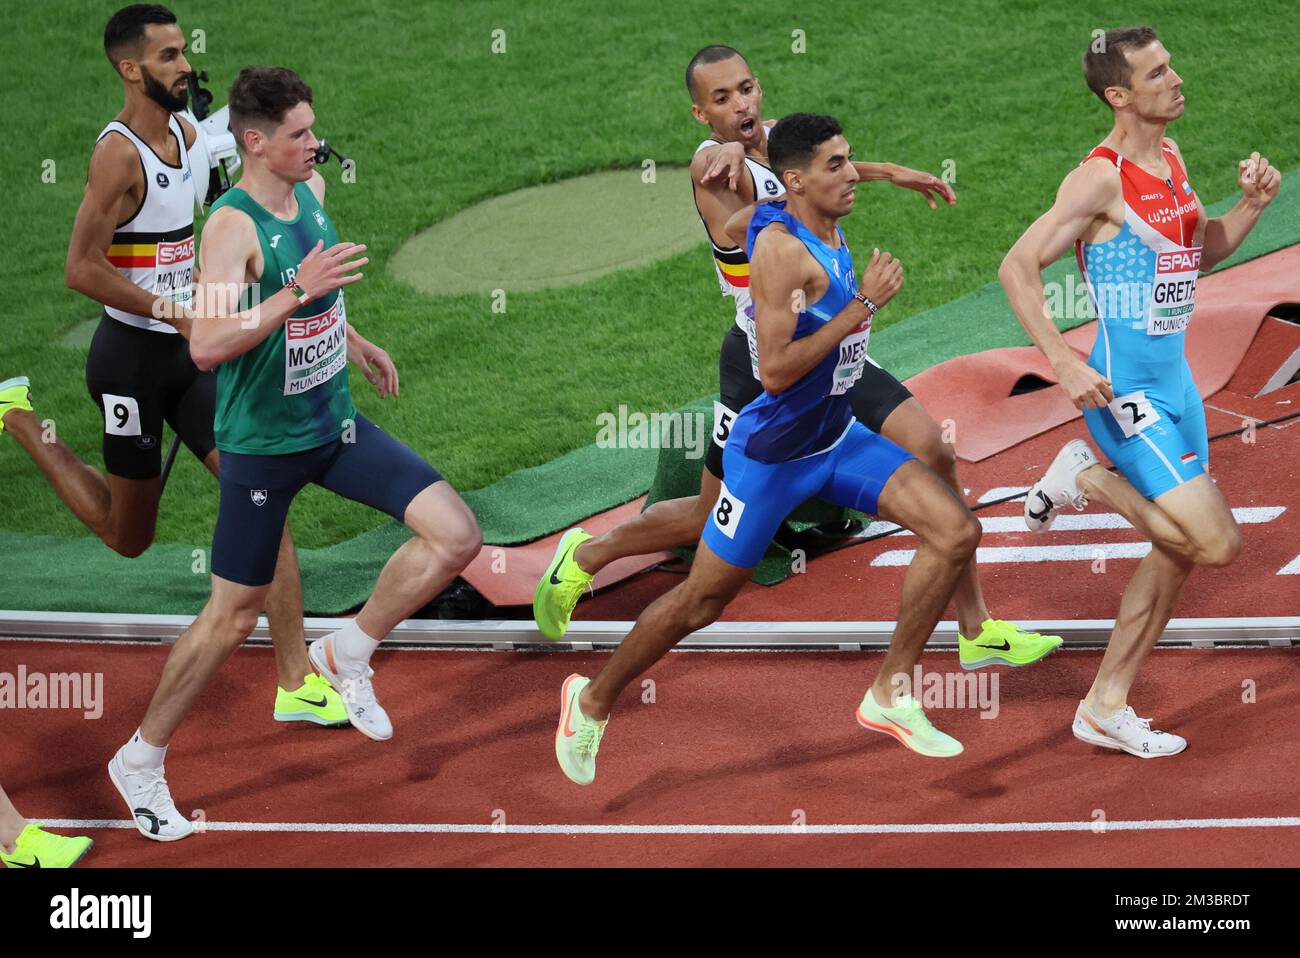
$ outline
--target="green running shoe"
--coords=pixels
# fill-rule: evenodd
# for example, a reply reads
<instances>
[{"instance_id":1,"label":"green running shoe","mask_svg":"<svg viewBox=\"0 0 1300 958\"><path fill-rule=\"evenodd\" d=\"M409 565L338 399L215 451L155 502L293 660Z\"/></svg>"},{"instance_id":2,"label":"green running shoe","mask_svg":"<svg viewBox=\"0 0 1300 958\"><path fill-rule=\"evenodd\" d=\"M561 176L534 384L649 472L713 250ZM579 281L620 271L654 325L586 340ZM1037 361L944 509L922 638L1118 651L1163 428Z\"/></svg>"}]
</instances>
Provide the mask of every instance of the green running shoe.
<instances>
[{"instance_id":1,"label":"green running shoe","mask_svg":"<svg viewBox=\"0 0 1300 958\"><path fill-rule=\"evenodd\" d=\"M563 772L570 780L580 785L587 785L594 781L596 770L595 758L608 720L598 722L585 716L578 705L578 699L581 692L591 681L587 678L573 673L566 679L561 692L561 712L556 734L555 745L556 756Z\"/></svg>"},{"instance_id":2,"label":"green running shoe","mask_svg":"<svg viewBox=\"0 0 1300 958\"><path fill-rule=\"evenodd\" d=\"M44 831L38 824L28 823L20 834L13 854L6 854L0 849L0 859L9 868L68 868L73 866L88 852L94 841L88 837L68 837Z\"/></svg>"},{"instance_id":3,"label":"green running shoe","mask_svg":"<svg viewBox=\"0 0 1300 958\"><path fill-rule=\"evenodd\" d=\"M30 383L28 377L16 377L0 382L0 434L4 433L4 415L12 409L20 409L32 411L32 406L30 402Z\"/></svg>"},{"instance_id":4,"label":"green running shoe","mask_svg":"<svg viewBox=\"0 0 1300 958\"><path fill-rule=\"evenodd\" d=\"M314 672L305 676L304 685L292 692L278 687L274 710L274 720L281 722L304 721L330 727L348 725L349 721L345 706L339 693L321 676Z\"/></svg>"},{"instance_id":5,"label":"green running shoe","mask_svg":"<svg viewBox=\"0 0 1300 958\"><path fill-rule=\"evenodd\" d=\"M573 557L576 547L593 537L576 527L567 531L558 543L552 562L537 584L533 601L534 619L540 631L550 640L559 640L565 635L574 609L580 597L590 586L593 576L582 570Z\"/></svg>"},{"instance_id":6,"label":"green running shoe","mask_svg":"<svg viewBox=\"0 0 1300 958\"><path fill-rule=\"evenodd\" d=\"M965 749L958 740L933 727L917 699L909 695L897 696L897 704L891 708L883 708L878 705L869 688L856 713L857 722L864 728L891 735L908 748L928 757L951 757L961 753Z\"/></svg>"},{"instance_id":7,"label":"green running shoe","mask_svg":"<svg viewBox=\"0 0 1300 958\"><path fill-rule=\"evenodd\" d=\"M958 634L959 659L963 668L969 670L978 669L990 664L1001 663L1017 667L1033 664L1063 645L1063 637L1025 632L1012 623L1000 620L989 619L982 622L982 631L976 639L969 639Z\"/></svg>"}]
</instances>

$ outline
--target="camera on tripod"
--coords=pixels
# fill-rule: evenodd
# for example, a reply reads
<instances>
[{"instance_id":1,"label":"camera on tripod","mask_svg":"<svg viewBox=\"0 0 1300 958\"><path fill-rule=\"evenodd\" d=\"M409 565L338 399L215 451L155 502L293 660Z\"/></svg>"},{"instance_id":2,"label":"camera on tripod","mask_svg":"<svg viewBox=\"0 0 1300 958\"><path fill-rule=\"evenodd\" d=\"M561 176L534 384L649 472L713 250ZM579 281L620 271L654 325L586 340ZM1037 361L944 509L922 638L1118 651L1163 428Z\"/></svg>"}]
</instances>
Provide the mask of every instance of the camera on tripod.
<instances>
[{"instance_id":1,"label":"camera on tripod","mask_svg":"<svg viewBox=\"0 0 1300 958\"><path fill-rule=\"evenodd\" d=\"M179 113L196 129L196 139L188 151L197 210L205 214L213 202L231 188L241 162L234 136L230 129L228 105L211 113L213 94L199 84L210 82L206 70L189 74L188 83L190 108ZM325 139L321 139L316 154L316 164L326 164L332 154L345 164L349 162L348 158L339 152Z\"/></svg>"}]
</instances>

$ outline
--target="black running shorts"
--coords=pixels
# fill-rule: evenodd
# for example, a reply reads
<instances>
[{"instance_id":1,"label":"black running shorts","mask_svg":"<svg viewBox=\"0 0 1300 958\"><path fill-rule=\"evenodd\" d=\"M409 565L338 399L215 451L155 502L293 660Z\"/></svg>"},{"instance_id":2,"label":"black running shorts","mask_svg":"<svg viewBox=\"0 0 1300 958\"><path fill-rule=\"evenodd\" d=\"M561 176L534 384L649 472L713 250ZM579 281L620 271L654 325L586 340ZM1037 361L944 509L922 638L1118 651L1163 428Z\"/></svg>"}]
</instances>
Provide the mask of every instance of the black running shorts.
<instances>
[{"instance_id":1,"label":"black running shorts","mask_svg":"<svg viewBox=\"0 0 1300 958\"><path fill-rule=\"evenodd\" d=\"M162 427L167 422L195 456L203 461L216 446L213 433L216 402L216 374L199 370L191 360L188 340L177 334L153 332L130 326L104 314L91 342L86 365L86 382L89 393L104 418L103 457L107 472L125 479L146 480L160 476Z\"/></svg>"}]
</instances>

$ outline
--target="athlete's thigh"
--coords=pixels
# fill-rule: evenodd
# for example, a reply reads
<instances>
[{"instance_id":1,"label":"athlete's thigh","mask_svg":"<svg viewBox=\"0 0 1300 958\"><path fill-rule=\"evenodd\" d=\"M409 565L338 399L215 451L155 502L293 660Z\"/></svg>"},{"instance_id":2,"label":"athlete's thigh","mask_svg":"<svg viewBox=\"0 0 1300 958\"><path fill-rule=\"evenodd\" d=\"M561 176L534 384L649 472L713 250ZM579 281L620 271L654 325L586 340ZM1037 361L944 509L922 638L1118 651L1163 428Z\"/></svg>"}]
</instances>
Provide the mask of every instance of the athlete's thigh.
<instances>
[{"instance_id":1,"label":"athlete's thigh","mask_svg":"<svg viewBox=\"0 0 1300 958\"><path fill-rule=\"evenodd\" d=\"M776 532L790 512L814 495L823 484L828 473L828 454L786 463L764 463L748 458L733 444L729 444L725 456L727 478L720 482L719 492L704 528L701 540L718 557L736 568L754 568L762 558Z\"/></svg>"},{"instance_id":2,"label":"athlete's thigh","mask_svg":"<svg viewBox=\"0 0 1300 958\"><path fill-rule=\"evenodd\" d=\"M168 392L165 416L167 422L194 456L204 462L215 449L214 425L216 405L216 373L197 370L187 355L178 361L171 387Z\"/></svg>"},{"instance_id":3,"label":"athlete's thigh","mask_svg":"<svg viewBox=\"0 0 1300 958\"><path fill-rule=\"evenodd\" d=\"M355 433L351 441L341 440L329 466L314 481L333 492L381 511L405 524L408 508L422 491L444 480L441 474L411 449L358 413L355 419Z\"/></svg>"},{"instance_id":4,"label":"athlete's thigh","mask_svg":"<svg viewBox=\"0 0 1300 958\"><path fill-rule=\"evenodd\" d=\"M258 587L270 584L274 577L289 508L297 493L322 470L324 454L317 449L286 455L247 455L228 452L220 459L220 503L213 537L212 570L214 575L243 586Z\"/></svg>"},{"instance_id":5,"label":"athlete's thigh","mask_svg":"<svg viewBox=\"0 0 1300 958\"><path fill-rule=\"evenodd\" d=\"M909 394L906 399L899 403L884 421L879 433L918 458L930 464L936 458L943 441L939 426L916 398Z\"/></svg>"},{"instance_id":6,"label":"athlete's thigh","mask_svg":"<svg viewBox=\"0 0 1300 958\"><path fill-rule=\"evenodd\" d=\"M754 377L747 339L733 323L724 338L719 356L719 399L714 404L714 423L710 445L705 458L705 471L717 480L725 476L724 451L733 423L744 407L757 398L762 392L761 383Z\"/></svg>"},{"instance_id":7,"label":"athlete's thigh","mask_svg":"<svg viewBox=\"0 0 1300 958\"><path fill-rule=\"evenodd\" d=\"M1208 474L1203 473L1164 492L1155 499L1155 504L1174 520L1188 537L1203 547L1234 538L1237 534L1236 522L1229 505L1219 489Z\"/></svg>"},{"instance_id":8,"label":"athlete's thigh","mask_svg":"<svg viewBox=\"0 0 1300 958\"><path fill-rule=\"evenodd\" d=\"M952 488L925 464L915 459L910 459L900 465L889 479L879 496L877 515L915 533L923 539L936 539L974 520L971 513Z\"/></svg>"},{"instance_id":9,"label":"athlete's thigh","mask_svg":"<svg viewBox=\"0 0 1300 958\"><path fill-rule=\"evenodd\" d=\"M1166 389L1134 390L1118 397L1108 406L1098 409L1084 408L1084 418L1093 439L1099 449L1146 499L1154 501L1166 492L1203 474L1205 469L1202 459L1187 440L1171 411L1182 406L1181 391L1174 402L1166 398Z\"/></svg>"},{"instance_id":10,"label":"athlete's thigh","mask_svg":"<svg viewBox=\"0 0 1300 958\"><path fill-rule=\"evenodd\" d=\"M753 569L733 564L715 553L703 540L698 547L687 578L683 586L690 597L699 602L711 601L726 604L738 593L750 576Z\"/></svg>"},{"instance_id":11,"label":"athlete's thigh","mask_svg":"<svg viewBox=\"0 0 1300 958\"><path fill-rule=\"evenodd\" d=\"M886 370L869 359L864 365L862 375L849 393L853 416L873 431L885 434L915 454L916 450L887 431L887 425L896 412L913 398L910 390ZM925 418L930 419L918 402L912 402Z\"/></svg>"},{"instance_id":12,"label":"athlete's thigh","mask_svg":"<svg viewBox=\"0 0 1300 958\"><path fill-rule=\"evenodd\" d=\"M148 480L161 474L161 440L165 406L161 383L150 374L149 363L159 346L147 337L159 335L127 327L111 319L103 318L93 338L87 357L85 375L86 386L103 419L103 457L107 474L129 480Z\"/></svg>"},{"instance_id":13,"label":"athlete's thigh","mask_svg":"<svg viewBox=\"0 0 1300 958\"><path fill-rule=\"evenodd\" d=\"M816 495L846 508L856 509L870 515L878 515L880 494L901 466L915 457L895 443L855 421L837 446L828 453L831 467L823 486Z\"/></svg>"},{"instance_id":14,"label":"athlete's thigh","mask_svg":"<svg viewBox=\"0 0 1300 958\"><path fill-rule=\"evenodd\" d=\"M406 508L403 519L404 524L423 539L436 542L459 543L481 537L481 532L473 512L447 480L441 479L417 493Z\"/></svg>"}]
</instances>

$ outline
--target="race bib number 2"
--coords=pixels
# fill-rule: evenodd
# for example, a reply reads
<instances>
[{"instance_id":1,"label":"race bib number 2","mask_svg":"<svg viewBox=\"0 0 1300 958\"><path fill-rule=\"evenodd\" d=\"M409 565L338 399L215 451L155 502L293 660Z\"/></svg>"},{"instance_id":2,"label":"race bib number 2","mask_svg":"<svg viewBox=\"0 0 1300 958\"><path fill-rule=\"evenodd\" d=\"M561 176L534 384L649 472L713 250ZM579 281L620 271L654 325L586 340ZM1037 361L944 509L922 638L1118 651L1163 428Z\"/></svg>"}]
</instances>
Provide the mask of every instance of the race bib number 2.
<instances>
[{"instance_id":1,"label":"race bib number 2","mask_svg":"<svg viewBox=\"0 0 1300 958\"><path fill-rule=\"evenodd\" d=\"M1159 414L1146 397L1143 390L1117 397L1109 403L1110 411L1127 438L1131 438L1162 419Z\"/></svg>"}]
</instances>

